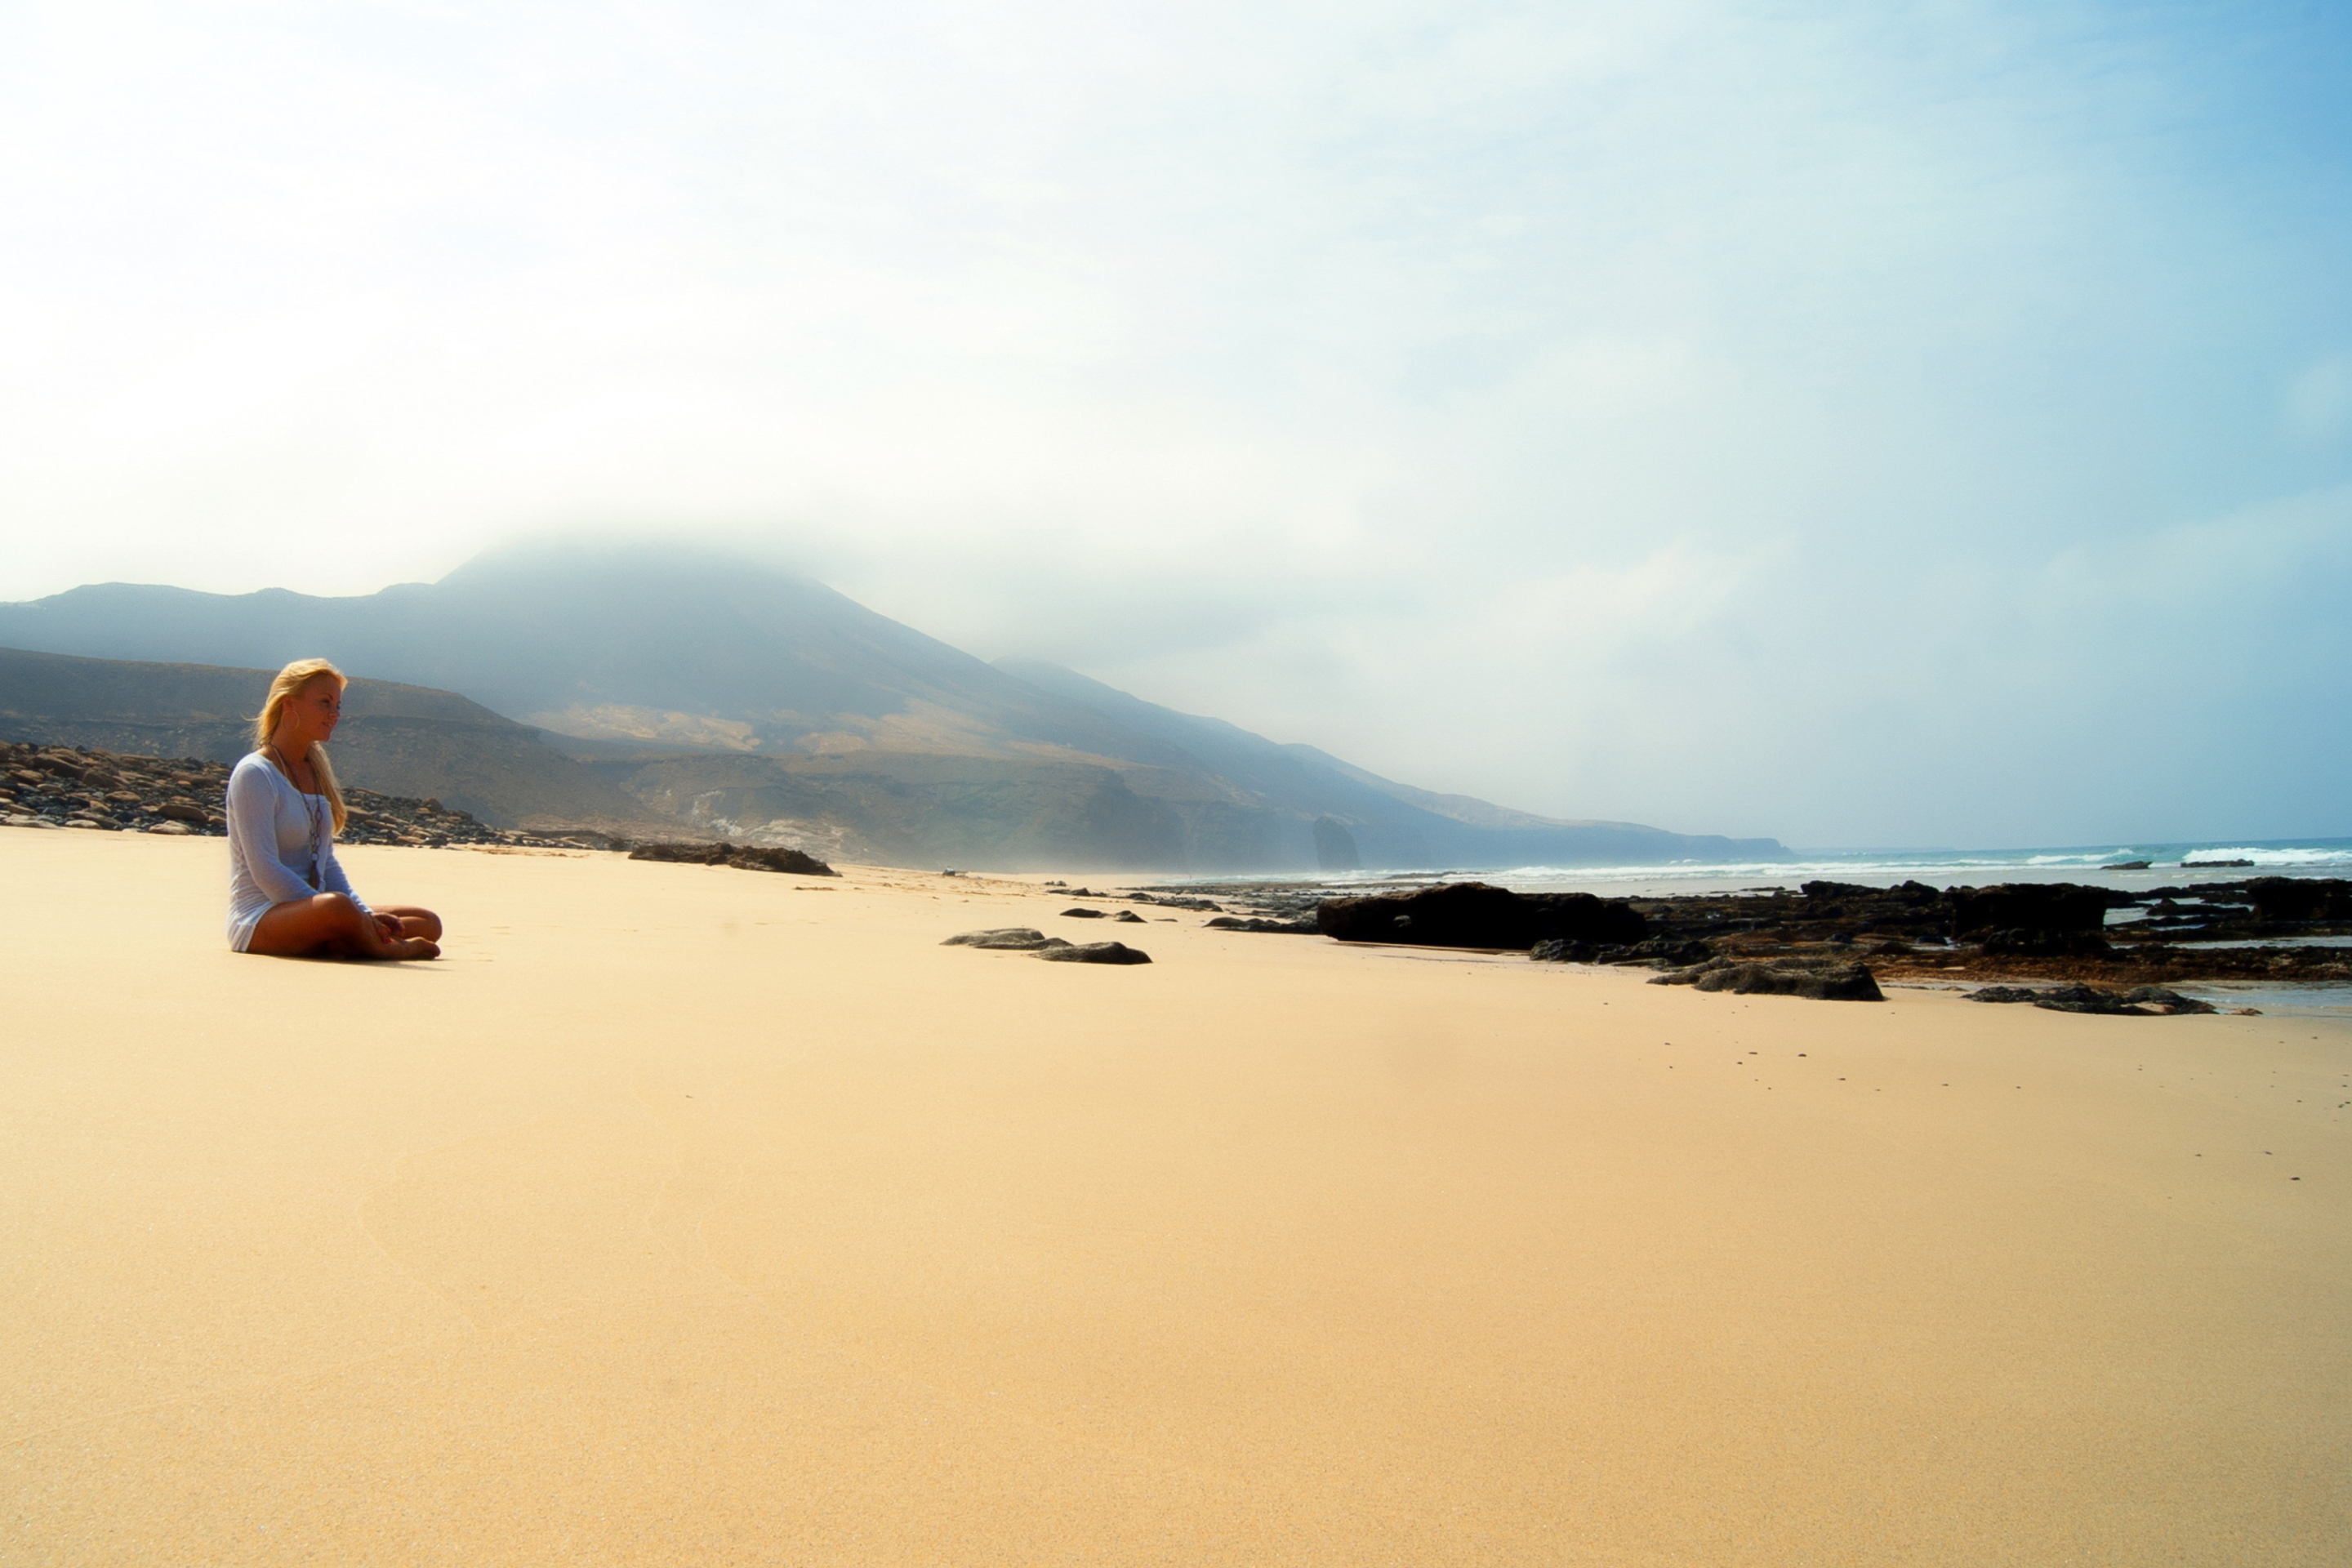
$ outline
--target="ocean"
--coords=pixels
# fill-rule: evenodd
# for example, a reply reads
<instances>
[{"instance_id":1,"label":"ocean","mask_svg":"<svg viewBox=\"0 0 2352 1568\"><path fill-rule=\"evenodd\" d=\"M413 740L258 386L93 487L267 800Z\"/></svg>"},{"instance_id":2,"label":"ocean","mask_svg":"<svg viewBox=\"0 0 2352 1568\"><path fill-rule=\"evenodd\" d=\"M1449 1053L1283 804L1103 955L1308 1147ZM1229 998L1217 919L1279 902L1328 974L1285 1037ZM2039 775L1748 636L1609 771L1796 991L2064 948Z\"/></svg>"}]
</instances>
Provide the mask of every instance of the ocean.
<instances>
[{"instance_id":1,"label":"ocean","mask_svg":"<svg viewBox=\"0 0 2352 1568\"><path fill-rule=\"evenodd\" d=\"M2352 878L2352 838L2310 838L2252 843L2215 840L2170 844L2118 842L2076 847L1990 850L1918 849L1800 850L1772 860L1688 861L1633 866L1526 867L1470 870L1440 868L1259 879L1335 886L1476 879L1524 892L1585 891L1616 897L1651 897L1796 887L1813 879L1886 887L1915 879L1937 888L2029 881L2066 881L2134 891L2262 876ZM2110 869L2143 860L2146 869Z\"/></svg>"}]
</instances>

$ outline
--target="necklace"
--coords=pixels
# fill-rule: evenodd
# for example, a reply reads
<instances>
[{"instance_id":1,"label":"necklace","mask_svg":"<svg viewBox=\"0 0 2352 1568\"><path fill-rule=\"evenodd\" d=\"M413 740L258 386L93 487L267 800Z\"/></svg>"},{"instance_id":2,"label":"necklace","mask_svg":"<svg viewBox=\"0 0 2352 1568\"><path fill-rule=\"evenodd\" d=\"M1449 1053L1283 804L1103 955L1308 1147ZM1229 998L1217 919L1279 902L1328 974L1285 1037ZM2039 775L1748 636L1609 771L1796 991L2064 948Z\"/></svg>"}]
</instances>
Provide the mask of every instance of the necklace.
<instances>
[{"instance_id":1,"label":"necklace","mask_svg":"<svg viewBox=\"0 0 2352 1568\"><path fill-rule=\"evenodd\" d=\"M301 801L310 825L310 863L305 874L305 880L315 891L322 889L323 871L324 814L312 795L302 790L292 775L291 767L281 750L273 742L268 748L277 757L280 772Z\"/></svg>"}]
</instances>

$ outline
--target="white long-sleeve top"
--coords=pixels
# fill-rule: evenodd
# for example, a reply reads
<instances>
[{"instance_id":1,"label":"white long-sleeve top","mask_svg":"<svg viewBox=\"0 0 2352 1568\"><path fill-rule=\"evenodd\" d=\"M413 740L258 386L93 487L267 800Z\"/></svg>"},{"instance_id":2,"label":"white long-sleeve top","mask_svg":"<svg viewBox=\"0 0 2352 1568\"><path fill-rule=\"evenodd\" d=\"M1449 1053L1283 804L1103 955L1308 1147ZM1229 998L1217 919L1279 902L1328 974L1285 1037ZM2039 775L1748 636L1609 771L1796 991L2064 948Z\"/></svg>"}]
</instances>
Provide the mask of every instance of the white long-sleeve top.
<instances>
[{"instance_id":1,"label":"white long-sleeve top","mask_svg":"<svg viewBox=\"0 0 2352 1568\"><path fill-rule=\"evenodd\" d=\"M231 859L231 896L226 934L233 951L246 952L259 920L274 906L325 891L344 894L368 913L334 854L332 806L324 795L306 796L258 751L239 760L227 784L226 813Z\"/></svg>"}]
</instances>

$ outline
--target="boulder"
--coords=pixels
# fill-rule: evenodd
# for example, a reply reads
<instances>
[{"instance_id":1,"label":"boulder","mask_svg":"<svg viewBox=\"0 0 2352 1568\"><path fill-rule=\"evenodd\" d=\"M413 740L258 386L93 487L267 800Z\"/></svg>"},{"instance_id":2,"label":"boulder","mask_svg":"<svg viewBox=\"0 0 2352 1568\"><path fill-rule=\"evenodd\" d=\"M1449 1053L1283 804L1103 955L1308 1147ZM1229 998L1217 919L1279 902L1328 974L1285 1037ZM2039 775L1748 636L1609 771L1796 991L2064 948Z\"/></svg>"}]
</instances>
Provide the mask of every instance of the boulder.
<instances>
[{"instance_id":1,"label":"boulder","mask_svg":"<svg viewBox=\"0 0 2352 1568\"><path fill-rule=\"evenodd\" d=\"M1984 954L2000 956L2112 958L2116 951L2099 931L2038 929L2011 929L1982 931L1978 938Z\"/></svg>"},{"instance_id":2,"label":"boulder","mask_svg":"<svg viewBox=\"0 0 2352 1568\"><path fill-rule=\"evenodd\" d=\"M824 863L798 849L780 847L754 847L745 846L730 855L725 863L734 868L823 877L838 877L839 873Z\"/></svg>"},{"instance_id":3,"label":"boulder","mask_svg":"<svg viewBox=\"0 0 2352 1568\"><path fill-rule=\"evenodd\" d=\"M2118 896L2104 889L2067 883L2027 884L1952 889L1953 936L1966 939L1989 931L2097 931L2103 927L2107 909L2118 902Z\"/></svg>"},{"instance_id":4,"label":"boulder","mask_svg":"<svg viewBox=\"0 0 2352 1568\"><path fill-rule=\"evenodd\" d=\"M2085 984L2074 984L2055 987L2043 992L2033 999L2033 1005L2045 1009L2085 1014L2146 1016L2141 1009L2127 1002L2122 994Z\"/></svg>"},{"instance_id":5,"label":"boulder","mask_svg":"<svg viewBox=\"0 0 2352 1568\"><path fill-rule=\"evenodd\" d=\"M2259 921L2265 922L2352 921L2352 880L2266 877L2247 879L2244 886Z\"/></svg>"},{"instance_id":6,"label":"boulder","mask_svg":"<svg viewBox=\"0 0 2352 1568\"><path fill-rule=\"evenodd\" d=\"M1223 912L1223 907L1215 901L1205 898L1145 893L1135 893L1129 896L1133 902L1187 910Z\"/></svg>"},{"instance_id":7,"label":"boulder","mask_svg":"<svg viewBox=\"0 0 2352 1568\"><path fill-rule=\"evenodd\" d=\"M1104 964L1144 964L1152 962L1147 953L1114 941L1051 946L1037 950L1034 956L1049 961Z\"/></svg>"},{"instance_id":8,"label":"boulder","mask_svg":"<svg viewBox=\"0 0 2352 1568\"><path fill-rule=\"evenodd\" d=\"M1129 923L1144 923L1143 918L1131 910L1122 910L1110 917L1114 921Z\"/></svg>"},{"instance_id":9,"label":"boulder","mask_svg":"<svg viewBox=\"0 0 2352 1568\"><path fill-rule=\"evenodd\" d=\"M1339 940L1447 947L1525 950L1549 939L1619 944L1642 941L1647 925L1643 916L1626 903L1580 893L1527 895L1475 882L1441 885L1404 893L1326 900L1316 910L1319 930Z\"/></svg>"},{"instance_id":10,"label":"boulder","mask_svg":"<svg viewBox=\"0 0 2352 1568\"><path fill-rule=\"evenodd\" d=\"M2123 1000L2128 1004L2155 1007L2160 1012L2170 1015L2210 1015L2218 1012L2213 1005L2199 999L2185 996L2163 987L2143 984L2124 993Z\"/></svg>"},{"instance_id":11,"label":"boulder","mask_svg":"<svg viewBox=\"0 0 2352 1568\"><path fill-rule=\"evenodd\" d=\"M636 845L628 855L634 860L730 867L735 868L813 876L838 877L834 868L797 849L777 847L734 846L729 843L657 842ZM426 809L438 811L437 803L427 801Z\"/></svg>"},{"instance_id":12,"label":"boulder","mask_svg":"<svg viewBox=\"0 0 2352 1568\"><path fill-rule=\"evenodd\" d=\"M1717 958L1699 965L1656 975L1651 984L1689 984L1701 991L1752 994L1782 994L1813 999L1884 1002L1884 995L1872 972L1863 963L1828 963L1792 962L1744 962Z\"/></svg>"},{"instance_id":13,"label":"boulder","mask_svg":"<svg viewBox=\"0 0 2352 1568\"><path fill-rule=\"evenodd\" d=\"M1531 961L1586 963L1622 964L1651 963L1662 968L1685 966L1704 963L1712 956L1713 949L1705 940L1654 937L1631 944L1605 944L1550 938L1535 943L1528 953Z\"/></svg>"},{"instance_id":14,"label":"boulder","mask_svg":"<svg viewBox=\"0 0 2352 1568\"><path fill-rule=\"evenodd\" d=\"M1207 929L1261 933L1320 934L1320 927L1311 920L1285 920L1254 917L1220 916L1206 922Z\"/></svg>"},{"instance_id":15,"label":"boulder","mask_svg":"<svg viewBox=\"0 0 2352 1568\"><path fill-rule=\"evenodd\" d=\"M1812 999L1884 1002L1884 995L1871 970L1858 963L1833 968L1796 968L1769 964L1744 965L1701 978L1696 988L1706 990L1727 990L1737 994L1781 994Z\"/></svg>"},{"instance_id":16,"label":"boulder","mask_svg":"<svg viewBox=\"0 0 2352 1568\"><path fill-rule=\"evenodd\" d=\"M2049 1010L2096 1015L2137 1016L2210 1014L2217 1009L2211 1005L2156 985L2143 985L2119 993L2078 983L2043 989L2020 986L1986 986L1967 994L1965 1000L2000 1004L2028 1004Z\"/></svg>"},{"instance_id":17,"label":"boulder","mask_svg":"<svg viewBox=\"0 0 2352 1568\"><path fill-rule=\"evenodd\" d=\"M1097 919L1106 917L1107 911L1084 908L1072 908L1060 911L1063 918Z\"/></svg>"},{"instance_id":18,"label":"boulder","mask_svg":"<svg viewBox=\"0 0 2352 1568\"><path fill-rule=\"evenodd\" d=\"M1046 937L1037 930L1027 928L995 928L959 933L944 940L940 945L961 945L991 950L1035 951L1050 947L1069 945L1061 939Z\"/></svg>"},{"instance_id":19,"label":"boulder","mask_svg":"<svg viewBox=\"0 0 2352 1568\"><path fill-rule=\"evenodd\" d=\"M732 847L722 843L694 843L652 842L638 844L630 850L628 858L634 860L712 866L723 864Z\"/></svg>"}]
</instances>

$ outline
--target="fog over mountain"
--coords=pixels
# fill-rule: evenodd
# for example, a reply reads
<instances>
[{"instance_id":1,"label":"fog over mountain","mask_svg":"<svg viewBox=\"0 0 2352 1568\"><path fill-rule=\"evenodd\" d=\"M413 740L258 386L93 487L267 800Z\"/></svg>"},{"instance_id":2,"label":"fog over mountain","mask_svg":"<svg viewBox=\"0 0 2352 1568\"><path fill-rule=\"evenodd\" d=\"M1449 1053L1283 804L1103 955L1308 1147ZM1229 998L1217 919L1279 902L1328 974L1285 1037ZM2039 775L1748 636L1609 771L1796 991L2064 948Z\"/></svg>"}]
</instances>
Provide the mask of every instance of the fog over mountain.
<instances>
[{"instance_id":1,"label":"fog over mountain","mask_svg":"<svg viewBox=\"0 0 2352 1568\"><path fill-rule=\"evenodd\" d=\"M715 832L864 858L991 866L1090 866L1209 869L1619 863L1780 852L1776 842L1680 835L1633 823L1563 821L1394 783L1305 745L1282 745L1219 721L1178 714L1047 663L1009 660L995 667L872 612L821 584L719 552L662 546L567 544L514 548L480 558L439 582L333 599L275 590L229 596L155 585L101 584L0 609L0 646L85 658L243 668L247 683L296 657L326 656L353 674L457 694L548 737L549 761L514 773L508 791L470 797L494 821L618 814L617 803ZM80 702L123 723L216 722L236 706L208 684L200 701L163 679L144 700L123 690L147 678L121 666L41 708L48 737ZM0 667L0 709L30 713L22 686L34 676L21 659ZM38 671L47 689L66 690L70 673L51 661Z\"/></svg>"}]
</instances>

